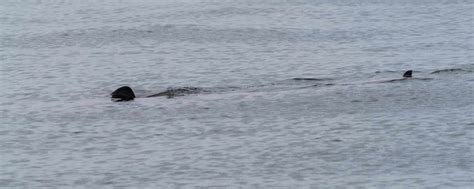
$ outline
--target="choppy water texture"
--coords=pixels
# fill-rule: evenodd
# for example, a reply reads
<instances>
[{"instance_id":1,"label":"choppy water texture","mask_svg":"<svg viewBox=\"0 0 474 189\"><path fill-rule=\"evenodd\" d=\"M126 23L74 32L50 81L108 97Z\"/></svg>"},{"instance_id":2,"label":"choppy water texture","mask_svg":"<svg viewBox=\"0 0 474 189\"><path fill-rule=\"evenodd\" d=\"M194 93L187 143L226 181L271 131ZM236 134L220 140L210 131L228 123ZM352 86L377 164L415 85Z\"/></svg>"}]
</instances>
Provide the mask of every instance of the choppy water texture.
<instances>
[{"instance_id":1,"label":"choppy water texture","mask_svg":"<svg viewBox=\"0 0 474 189\"><path fill-rule=\"evenodd\" d=\"M159 1L143 0L127 2L118 0L90 1L70 1L0 1L1 43L0 186L18 188L82 186L95 188L110 187L223 187L263 188L328 187L346 186L386 188L454 187L474 187L474 40L474 6L472 1L317 1L303 0L289 1L271 0L249 1ZM133 101L116 103L110 100L109 93L123 85L131 86L140 97L164 91L169 87L201 87L207 92L174 97L138 98ZM396 80L408 69L414 69L414 79Z\"/></svg>"}]
</instances>

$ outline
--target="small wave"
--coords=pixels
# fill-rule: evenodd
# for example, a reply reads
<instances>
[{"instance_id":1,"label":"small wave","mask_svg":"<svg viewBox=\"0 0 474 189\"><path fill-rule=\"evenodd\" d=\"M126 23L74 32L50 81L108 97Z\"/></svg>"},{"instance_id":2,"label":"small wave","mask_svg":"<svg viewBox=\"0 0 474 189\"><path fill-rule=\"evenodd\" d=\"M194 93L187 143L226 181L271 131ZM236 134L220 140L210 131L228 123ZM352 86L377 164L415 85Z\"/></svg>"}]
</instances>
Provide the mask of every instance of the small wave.
<instances>
[{"instance_id":1,"label":"small wave","mask_svg":"<svg viewBox=\"0 0 474 189\"><path fill-rule=\"evenodd\" d=\"M299 81L325 81L332 80L334 79L328 78L293 78L290 80Z\"/></svg>"},{"instance_id":2,"label":"small wave","mask_svg":"<svg viewBox=\"0 0 474 189\"><path fill-rule=\"evenodd\" d=\"M418 81L426 81L433 80L433 78L401 78L399 79L395 79L379 81L371 82L366 82L369 83L390 83L401 82Z\"/></svg>"},{"instance_id":3,"label":"small wave","mask_svg":"<svg viewBox=\"0 0 474 189\"><path fill-rule=\"evenodd\" d=\"M445 69L437 70L430 73L433 74L448 73L470 73L474 71L472 70L465 69L459 68L452 68L450 69Z\"/></svg>"},{"instance_id":4,"label":"small wave","mask_svg":"<svg viewBox=\"0 0 474 189\"><path fill-rule=\"evenodd\" d=\"M378 71L374 72L377 74L384 73L398 73L399 71L386 70L384 71Z\"/></svg>"}]
</instances>

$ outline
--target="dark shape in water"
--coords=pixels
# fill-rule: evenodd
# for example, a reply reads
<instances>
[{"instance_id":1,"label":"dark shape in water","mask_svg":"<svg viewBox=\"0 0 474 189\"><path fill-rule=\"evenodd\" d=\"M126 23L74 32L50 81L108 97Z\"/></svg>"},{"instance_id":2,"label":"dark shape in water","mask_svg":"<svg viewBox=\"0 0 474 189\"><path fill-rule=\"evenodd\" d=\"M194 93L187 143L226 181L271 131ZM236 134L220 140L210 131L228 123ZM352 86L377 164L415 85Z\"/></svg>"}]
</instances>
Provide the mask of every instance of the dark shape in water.
<instances>
[{"instance_id":1,"label":"dark shape in water","mask_svg":"<svg viewBox=\"0 0 474 189\"><path fill-rule=\"evenodd\" d=\"M189 94L193 94L201 92L205 91L204 90L200 88L194 87L182 87L180 88L168 88L166 91L151 95L147 96L148 97L154 97L165 96L169 98L172 98L176 96L183 96Z\"/></svg>"},{"instance_id":2,"label":"dark shape in water","mask_svg":"<svg viewBox=\"0 0 474 189\"><path fill-rule=\"evenodd\" d=\"M194 94L204 92L209 92L203 88L191 87L182 87L180 88L169 88L165 91L155 94L147 96L145 97L156 97L165 96L171 98L178 96L183 96L189 94ZM128 101L132 100L136 97L132 89L127 86L123 86L111 93L112 99L114 101ZM413 70L408 70L403 74L403 78L376 82L374 83L385 83L392 82L401 81L409 79L427 80L431 80L431 78L412 78ZM294 78L291 80L298 80L319 81L330 80L332 79L310 78ZM336 84L325 84L325 86L331 86ZM373 83L375 82L371 82L369 83ZM314 85L317 86L319 85Z\"/></svg>"},{"instance_id":3,"label":"dark shape in water","mask_svg":"<svg viewBox=\"0 0 474 189\"><path fill-rule=\"evenodd\" d=\"M292 78L292 80L299 81L325 81L330 80L332 79L326 78Z\"/></svg>"},{"instance_id":4,"label":"dark shape in water","mask_svg":"<svg viewBox=\"0 0 474 189\"><path fill-rule=\"evenodd\" d=\"M457 73L461 72L468 73L473 71L471 70L467 70L459 68L453 68L451 69L445 69L437 70L430 73L432 74L447 73L447 72L452 73Z\"/></svg>"},{"instance_id":5,"label":"dark shape in water","mask_svg":"<svg viewBox=\"0 0 474 189\"><path fill-rule=\"evenodd\" d=\"M133 91L130 87L126 86L124 86L117 89L111 93L111 97L113 101L128 101L132 100L136 97Z\"/></svg>"},{"instance_id":6,"label":"dark shape in water","mask_svg":"<svg viewBox=\"0 0 474 189\"><path fill-rule=\"evenodd\" d=\"M403 75L403 78L399 79L394 79L382 81L376 82L374 83L389 83L402 81L413 80L432 80L432 78L414 78L412 77L413 71L411 70L406 71Z\"/></svg>"},{"instance_id":7,"label":"dark shape in water","mask_svg":"<svg viewBox=\"0 0 474 189\"><path fill-rule=\"evenodd\" d=\"M412 72L414 71L410 70L409 70L407 71L403 74L404 79L405 78L411 78L412 76Z\"/></svg>"},{"instance_id":8,"label":"dark shape in water","mask_svg":"<svg viewBox=\"0 0 474 189\"><path fill-rule=\"evenodd\" d=\"M184 87L180 88L170 88L163 92L147 96L145 97L154 97L165 96L169 98L172 98L178 96L183 96L189 94L193 94L206 91L202 89L194 87ZM130 87L126 86L123 86L111 93L111 96L112 100L117 102L120 101L128 101L132 100L136 97L133 91Z\"/></svg>"}]
</instances>

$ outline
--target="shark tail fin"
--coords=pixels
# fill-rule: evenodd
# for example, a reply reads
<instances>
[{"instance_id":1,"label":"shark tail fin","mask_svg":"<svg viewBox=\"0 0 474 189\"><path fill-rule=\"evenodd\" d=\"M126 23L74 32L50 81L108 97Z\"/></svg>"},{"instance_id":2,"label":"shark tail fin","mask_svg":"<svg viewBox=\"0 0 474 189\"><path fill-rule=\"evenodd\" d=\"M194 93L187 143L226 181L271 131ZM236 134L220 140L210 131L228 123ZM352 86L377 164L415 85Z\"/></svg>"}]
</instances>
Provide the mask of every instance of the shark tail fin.
<instances>
[{"instance_id":1,"label":"shark tail fin","mask_svg":"<svg viewBox=\"0 0 474 189\"><path fill-rule=\"evenodd\" d=\"M409 70L407 71L403 74L404 79L405 78L411 78L412 76L412 72L414 71L410 70Z\"/></svg>"}]
</instances>

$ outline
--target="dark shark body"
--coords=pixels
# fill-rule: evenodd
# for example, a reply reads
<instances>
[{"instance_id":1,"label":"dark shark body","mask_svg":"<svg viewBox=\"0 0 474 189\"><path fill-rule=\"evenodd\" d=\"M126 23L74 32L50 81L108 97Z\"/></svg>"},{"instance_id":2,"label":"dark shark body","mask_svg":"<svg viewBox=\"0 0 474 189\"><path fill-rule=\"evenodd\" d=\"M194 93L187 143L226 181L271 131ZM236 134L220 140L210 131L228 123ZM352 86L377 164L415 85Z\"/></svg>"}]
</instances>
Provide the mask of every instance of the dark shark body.
<instances>
[{"instance_id":1,"label":"dark shark body","mask_svg":"<svg viewBox=\"0 0 474 189\"><path fill-rule=\"evenodd\" d=\"M147 96L145 97L159 97L163 96L165 97L172 98L178 96L182 96L190 94L194 94L208 91L206 90L201 88L193 87L182 87L180 88L169 88L165 91L155 94ZM132 100L136 97L133 91L130 87L126 86L124 86L117 89L111 93L111 97L113 101L128 101Z\"/></svg>"},{"instance_id":2,"label":"dark shark body","mask_svg":"<svg viewBox=\"0 0 474 189\"><path fill-rule=\"evenodd\" d=\"M211 92L211 90L202 88L194 87L182 87L178 88L169 88L162 92L147 96L145 97L165 97L170 98L192 94L202 93L206 93ZM128 101L132 100L136 98L135 94L131 88L127 86L124 86L117 89L111 93L112 101ZM405 81L412 80L430 80L433 78L413 78L413 70L409 70L404 73L402 78L396 79L386 80L382 81L368 82L366 83L389 83ZM297 81L309 81L307 82L316 81L322 81L333 80L328 78L294 78L290 80ZM331 86L337 84L329 83L321 83L323 84L312 85L315 86ZM222 89L217 88L212 90L212 92L225 91ZM226 90L233 90L237 89L236 87L232 87ZM350 84L339 84L342 85L352 85Z\"/></svg>"},{"instance_id":3,"label":"dark shark body","mask_svg":"<svg viewBox=\"0 0 474 189\"><path fill-rule=\"evenodd\" d=\"M419 80L432 80L432 78L421 78L413 77L413 71L411 70L409 70L404 73L402 78L396 79L387 80L374 82L368 82L371 83L387 83L400 82L404 81Z\"/></svg>"},{"instance_id":4,"label":"dark shark body","mask_svg":"<svg viewBox=\"0 0 474 189\"><path fill-rule=\"evenodd\" d=\"M147 96L148 97L156 97L165 96L169 98L172 98L176 96L182 96L190 94L194 94L199 93L207 91L201 88L193 87L182 87L180 88L169 88L165 91L155 94Z\"/></svg>"},{"instance_id":5,"label":"dark shark body","mask_svg":"<svg viewBox=\"0 0 474 189\"><path fill-rule=\"evenodd\" d=\"M472 73L473 71L473 70L458 68L452 68L450 69L444 69L438 70L431 72L431 74L435 74L448 73Z\"/></svg>"},{"instance_id":6,"label":"dark shark body","mask_svg":"<svg viewBox=\"0 0 474 189\"><path fill-rule=\"evenodd\" d=\"M326 81L331 80L333 79L327 78L293 78L290 80L299 81Z\"/></svg>"}]
</instances>

